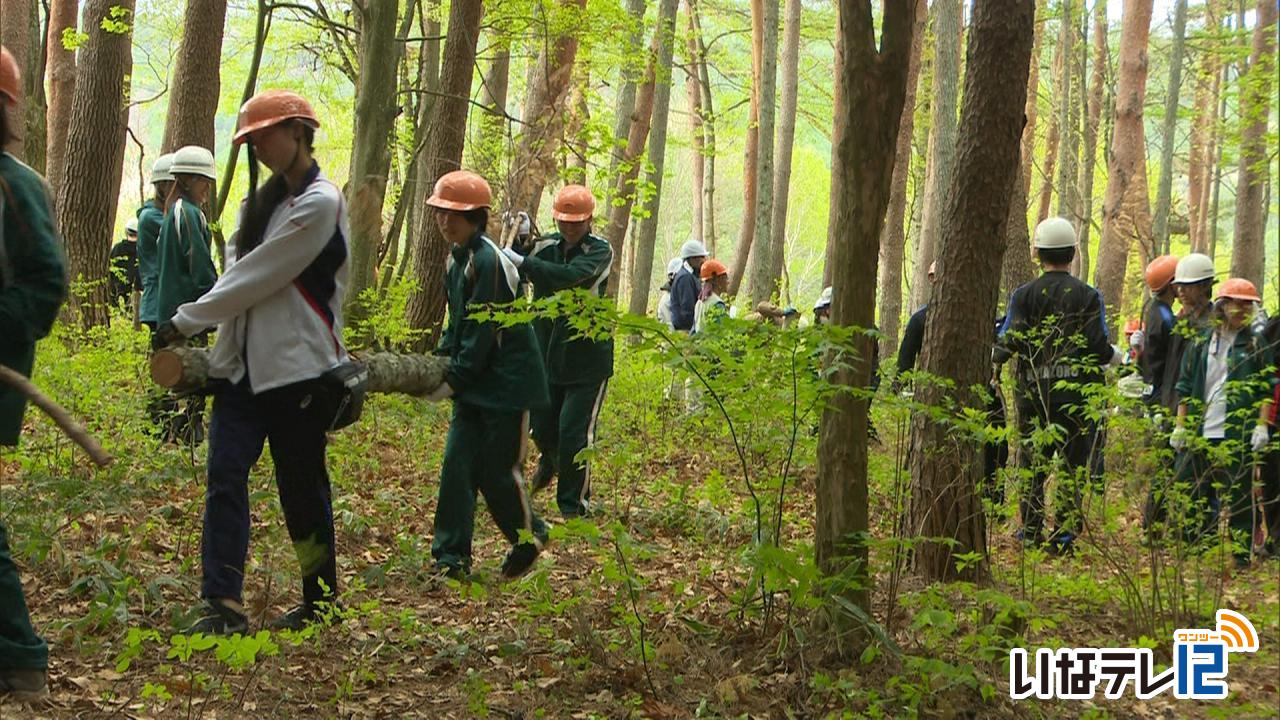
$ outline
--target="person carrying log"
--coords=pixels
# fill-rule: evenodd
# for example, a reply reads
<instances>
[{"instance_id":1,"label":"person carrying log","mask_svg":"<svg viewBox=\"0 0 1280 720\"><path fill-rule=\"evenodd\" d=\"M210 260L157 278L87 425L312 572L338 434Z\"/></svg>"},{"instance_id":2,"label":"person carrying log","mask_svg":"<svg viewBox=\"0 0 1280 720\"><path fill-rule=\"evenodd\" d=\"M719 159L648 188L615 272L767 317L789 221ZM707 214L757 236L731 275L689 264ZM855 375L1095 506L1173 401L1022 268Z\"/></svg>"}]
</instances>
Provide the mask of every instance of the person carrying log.
<instances>
[{"instance_id":1,"label":"person carrying log","mask_svg":"<svg viewBox=\"0 0 1280 720\"><path fill-rule=\"evenodd\" d=\"M335 419L336 394L325 374L346 362L347 354L340 341L343 325L342 306L348 269L348 218L340 190L322 174L312 154L319 121L309 102L293 92L272 89L252 97L241 108L233 142L247 145L251 188L240 210L238 230L227 243L224 275L198 300L180 305L159 327L156 334L168 345L218 326L217 340L209 356L209 377L222 380L214 394L209 440L202 552L204 604L191 631L216 634L247 632L248 623L243 606L243 581L250 527L248 478L266 442L270 444L280 502L302 572L302 602L272 623L273 629L297 629L316 621L338 592L330 479L326 467L326 434ZM273 171L271 178L258 188L258 161Z\"/></svg>"},{"instance_id":2,"label":"person carrying log","mask_svg":"<svg viewBox=\"0 0 1280 720\"><path fill-rule=\"evenodd\" d=\"M432 550L437 575L453 579L465 579L471 570L476 492L482 493L495 523L512 546L501 567L503 577L515 578L530 570L548 539L546 524L534 513L525 492L523 473L530 410L545 410L548 404L546 373L531 324L504 327L472 317L470 313L489 305L511 303L518 295L519 269L485 233L492 196L488 182L475 173L458 169L439 177L426 204L434 211L436 225L451 249L445 268L448 320L436 352L450 360L444 383L426 396L434 403L451 398L454 404L442 464Z\"/></svg>"},{"instance_id":3,"label":"person carrying log","mask_svg":"<svg viewBox=\"0 0 1280 720\"><path fill-rule=\"evenodd\" d=\"M29 377L33 369L36 341L48 335L67 292L68 283L53 214L50 190L43 177L7 153L0 151L0 335L0 364ZM0 519L0 695L9 694L24 700L47 694L48 647L33 629L17 569L9 549L7 530ZM19 97L19 72L13 57L6 49L0 48L0 149L12 140L9 122L21 122L21 117L11 113ZM0 384L0 446L16 446L20 437L27 397L8 385Z\"/></svg>"},{"instance_id":4,"label":"person carrying log","mask_svg":"<svg viewBox=\"0 0 1280 720\"><path fill-rule=\"evenodd\" d=\"M587 515L591 496L589 463L575 460L580 452L592 444L614 362L614 345L612 336L600 338L582 337L566 317L535 319L534 329L547 371L550 397L549 408L531 412L532 435L541 453L538 466L530 482L532 493L540 492L558 476L556 502L560 513L567 518ZM565 290L582 289L597 297L604 297L613 254L608 241L590 232L596 200L585 186L568 184L556 195L552 213L559 232L542 238L525 255L507 247L503 252L533 286L533 299L547 298Z\"/></svg>"}]
</instances>

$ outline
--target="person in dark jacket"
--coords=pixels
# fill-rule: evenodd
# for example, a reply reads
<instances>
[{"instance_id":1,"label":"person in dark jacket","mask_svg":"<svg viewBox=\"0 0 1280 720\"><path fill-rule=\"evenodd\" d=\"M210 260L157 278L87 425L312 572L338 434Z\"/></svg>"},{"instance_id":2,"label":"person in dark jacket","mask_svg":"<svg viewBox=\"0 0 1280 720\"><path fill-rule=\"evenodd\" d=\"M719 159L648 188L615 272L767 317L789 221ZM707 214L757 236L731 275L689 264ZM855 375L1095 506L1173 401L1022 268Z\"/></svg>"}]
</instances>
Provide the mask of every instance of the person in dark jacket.
<instances>
[{"instance_id":1,"label":"person in dark jacket","mask_svg":"<svg viewBox=\"0 0 1280 720\"><path fill-rule=\"evenodd\" d=\"M589 463L575 460L579 453L591 446L613 368L613 338L598 339L579 337L566 317L540 318L534 321L534 329L547 370L551 405L531 412L532 435L541 452L538 467L530 483L533 493L539 492L558 476L556 500L560 513L567 518L587 515L591 492ZM614 254L607 240L590 233L595 200L588 189L580 185L567 185L558 193L553 205L553 217L560 232L541 239L526 255L506 247L503 252L533 286L533 299L542 299L576 287L603 298Z\"/></svg>"},{"instance_id":2,"label":"person in dark jacket","mask_svg":"<svg viewBox=\"0 0 1280 720\"><path fill-rule=\"evenodd\" d=\"M128 306L133 292L141 289L139 278L137 252L138 227L136 218L130 218L126 224L126 236L111 248L109 255L109 265L110 269L108 277L110 295L114 304Z\"/></svg>"},{"instance_id":3,"label":"person in dark jacket","mask_svg":"<svg viewBox=\"0 0 1280 720\"><path fill-rule=\"evenodd\" d=\"M692 331L694 325L696 304L700 296L701 284L699 277L701 266L708 256L708 252L701 242L694 240L689 240L682 246L680 256L684 264L672 279L670 294L672 325L674 330L688 333Z\"/></svg>"},{"instance_id":4,"label":"person in dark jacket","mask_svg":"<svg viewBox=\"0 0 1280 720\"><path fill-rule=\"evenodd\" d=\"M10 155L0 150L0 337L0 363L27 377L33 372L36 341L48 335L67 292L68 282L53 213L50 188L40 175ZM7 529L0 521L0 696L9 695L25 700L47 695L48 646L33 628L17 568L9 549ZM11 54L0 46L0 149L11 142L10 121L21 122L21 116L13 112L19 93L19 71ZM17 446L22 427L27 397L5 384L0 384L0 446Z\"/></svg>"},{"instance_id":5,"label":"person in dark jacket","mask_svg":"<svg viewBox=\"0 0 1280 720\"><path fill-rule=\"evenodd\" d=\"M1145 270L1145 280L1151 295L1147 305L1142 328L1129 338L1131 345L1139 350L1138 360L1145 386L1143 399L1148 405L1159 406L1163 394L1163 384L1175 317L1171 307L1176 295L1176 288L1173 283L1179 258L1167 254L1150 262Z\"/></svg>"},{"instance_id":6,"label":"person in dark jacket","mask_svg":"<svg viewBox=\"0 0 1280 720\"><path fill-rule=\"evenodd\" d=\"M504 328L468 316L473 307L514 302L519 290L519 270L485 234L491 198L489 183L475 173L459 170L441 176L426 204L434 210L437 226L451 246L446 272L448 322L436 353L450 358L445 381L427 396L430 401L453 400L453 411L442 465L432 553L441 576L464 579L471 571L474 516L477 492L481 492L497 525L512 547L501 567L502 576L514 579L532 567L548 538L546 524L533 512L524 488L523 470L530 409L545 410L549 402L545 368L532 325L525 324ZM531 534L528 541L521 539L521 531Z\"/></svg>"},{"instance_id":7,"label":"person in dark jacket","mask_svg":"<svg viewBox=\"0 0 1280 720\"><path fill-rule=\"evenodd\" d=\"M142 290L139 313L141 323L154 331L158 322L156 305L159 267L158 241L164 218L164 208L173 183L173 177L169 171L172 165L173 154L166 154L159 157L153 165L151 179L155 194L153 198L147 200L136 214L138 233L137 251L139 280Z\"/></svg>"},{"instance_id":8,"label":"person in dark jacket","mask_svg":"<svg viewBox=\"0 0 1280 720\"><path fill-rule=\"evenodd\" d=\"M1029 443L1023 457L1031 476L1020 503L1023 527L1018 536L1029 546L1044 546L1044 488L1055 454L1062 459L1054 510L1056 525L1045 548L1056 554L1070 554L1082 527L1081 486L1095 468L1093 456L1097 449L1097 428L1083 411L1084 395L1079 387L1065 386L1103 382L1105 365L1119 362L1122 354L1111 345L1106 327L1103 301L1098 291L1069 273L1078 243L1073 225L1063 218L1050 218L1036 226L1035 249L1044 273L1035 280L1014 290L1007 306L1007 315L992 357L997 366L1016 357L1017 399L1024 442L1050 426L1060 427L1059 440L1052 443Z\"/></svg>"},{"instance_id":9,"label":"person in dark jacket","mask_svg":"<svg viewBox=\"0 0 1280 720\"><path fill-rule=\"evenodd\" d=\"M928 302L910 316L902 337L897 358L897 376L901 377L905 373L914 369L923 344ZM928 279L931 285L936 282L936 262L930 265L928 273Z\"/></svg>"}]
</instances>

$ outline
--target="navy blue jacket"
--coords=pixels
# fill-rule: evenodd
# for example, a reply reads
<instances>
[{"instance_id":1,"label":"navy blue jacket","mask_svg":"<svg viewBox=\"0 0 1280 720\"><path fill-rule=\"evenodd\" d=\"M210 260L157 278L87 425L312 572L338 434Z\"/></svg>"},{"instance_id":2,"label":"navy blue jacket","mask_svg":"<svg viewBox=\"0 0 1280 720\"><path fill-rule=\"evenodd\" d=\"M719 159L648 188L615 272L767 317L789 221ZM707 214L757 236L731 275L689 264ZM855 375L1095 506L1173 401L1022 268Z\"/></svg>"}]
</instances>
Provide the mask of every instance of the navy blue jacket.
<instances>
[{"instance_id":1,"label":"navy blue jacket","mask_svg":"<svg viewBox=\"0 0 1280 720\"><path fill-rule=\"evenodd\" d=\"M694 322L694 312L701 286L700 280L690 270L687 266L682 266L673 279L670 292L673 329L688 332L692 330Z\"/></svg>"}]
</instances>

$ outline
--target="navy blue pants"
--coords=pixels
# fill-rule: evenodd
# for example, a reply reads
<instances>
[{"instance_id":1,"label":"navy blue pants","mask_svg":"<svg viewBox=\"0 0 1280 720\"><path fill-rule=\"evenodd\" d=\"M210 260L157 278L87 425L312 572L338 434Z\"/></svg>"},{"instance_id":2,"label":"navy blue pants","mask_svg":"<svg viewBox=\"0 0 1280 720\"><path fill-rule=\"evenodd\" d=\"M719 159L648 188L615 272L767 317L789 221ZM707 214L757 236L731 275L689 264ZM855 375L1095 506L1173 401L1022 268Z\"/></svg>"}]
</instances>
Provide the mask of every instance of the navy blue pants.
<instances>
[{"instance_id":1,"label":"navy blue pants","mask_svg":"<svg viewBox=\"0 0 1280 720\"><path fill-rule=\"evenodd\" d=\"M332 401L327 391L314 379L253 395L246 380L226 388L215 396L209 434L206 502L202 543L203 578L202 595L207 598L222 598L242 601L244 572L250 532L248 480L250 471L262 453L264 441L269 442L281 506L298 559L303 580L303 599L308 605L331 598L337 591L335 540L330 483L325 463L326 431L332 415Z\"/></svg>"}]
</instances>

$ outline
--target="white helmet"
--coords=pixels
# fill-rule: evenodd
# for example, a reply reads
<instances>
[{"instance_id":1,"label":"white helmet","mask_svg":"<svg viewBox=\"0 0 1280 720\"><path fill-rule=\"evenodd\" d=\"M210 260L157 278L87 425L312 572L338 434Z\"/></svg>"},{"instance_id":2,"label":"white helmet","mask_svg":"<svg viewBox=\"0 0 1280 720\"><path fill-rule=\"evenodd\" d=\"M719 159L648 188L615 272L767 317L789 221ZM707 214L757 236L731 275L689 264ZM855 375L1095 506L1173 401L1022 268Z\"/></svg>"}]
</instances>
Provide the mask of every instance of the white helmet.
<instances>
[{"instance_id":1,"label":"white helmet","mask_svg":"<svg viewBox=\"0 0 1280 720\"><path fill-rule=\"evenodd\" d=\"M202 176L212 180L217 180L215 162L212 152L202 147L193 145L181 148L174 153L170 173L175 176L179 174L186 174Z\"/></svg>"},{"instance_id":2,"label":"white helmet","mask_svg":"<svg viewBox=\"0 0 1280 720\"><path fill-rule=\"evenodd\" d=\"M1038 224L1035 231L1034 247L1038 249L1058 249L1074 247L1077 245L1077 237L1075 229L1071 222L1061 217L1047 218Z\"/></svg>"},{"instance_id":3,"label":"white helmet","mask_svg":"<svg viewBox=\"0 0 1280 720\"><path fill-rule=\"evenodd\" d=\"M173 161L173 153L168 153L160 156L153 165L151 176L151 183L168 182L172 182L174 179L170 171Z\"/></svg>"},{"instance_id":4,"label":"white helmet","mask_svg":"<svg viewBox=\"0 0 1280 720\"><path fill-rule=\"evenodd\" d=\"M138 222L136 217L130 217L126 223L126 233L128 233L136 235L138 232Z\"/></svg>"},{"instance_id":5,"label":"white helmet","mask_svg":"<svg viewBox=\"0 0 1280 720\"><path fill-rule=\"evenodd\" d=\"M668 276L672 276L679 272L683 264L683 260L680 258L672 258L669 262L666 269L666 273Z\"/></svg>"},{"instance_id":6,"label":"white helmet","mask_svg":"<svg viewBox=\"0 0 1280 720\"><path fill-rule=\"evenodd\" d=\"M829 307L832 303L833 290L831 286L826 286L821 292L814 306L815 311Z\"/></svg>"},{"instance_id":7,"label":"white helmet","mask_svg":"<svg viewBox=\"0 0 1280 720\"><path fill-rule=\"evenodd\" d=\"M686 260L695 257L707 257L709 254L705 246L700 242L695 239L690 239L683 244L680 254L680 260Z\"/></svg>"},{"instance_id":8,"label":"white helmet","mask_svg":"<svg viewBox=\"0 0 1280 720\"><path fill-rule=\"evenodd\" d=\"M1214 261L1207 256L1199 253L1192 253L1180 259L1177 264L1173 284L1191 284L1213 279L1215 274Z\"/></svg>"}]
</instances>

